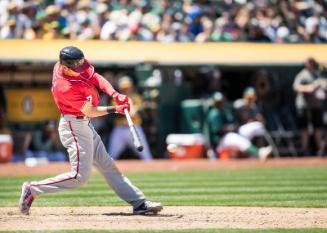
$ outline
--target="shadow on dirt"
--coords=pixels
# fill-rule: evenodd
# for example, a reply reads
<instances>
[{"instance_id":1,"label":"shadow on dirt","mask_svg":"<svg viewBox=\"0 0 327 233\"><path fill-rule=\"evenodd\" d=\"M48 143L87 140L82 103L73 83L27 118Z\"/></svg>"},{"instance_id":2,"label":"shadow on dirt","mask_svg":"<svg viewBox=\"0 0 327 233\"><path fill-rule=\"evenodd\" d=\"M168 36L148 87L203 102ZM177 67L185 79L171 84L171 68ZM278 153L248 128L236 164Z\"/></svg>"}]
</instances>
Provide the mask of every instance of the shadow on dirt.
<instances>
[{"instance_id":1,"label":"shadow on dirt","mask_svg":"<svg viewBox=\"0 0 327 233\"><path fill-rule=\"evenodd\" d=\"M131 216L137 216L154 217L180 217L179 215L167 214L149 214L139 215L135 215L132 213L116 212L118 213L104 213L101 215L110 216L126 216L124 217Z\"/></svg>"}]
</instances>

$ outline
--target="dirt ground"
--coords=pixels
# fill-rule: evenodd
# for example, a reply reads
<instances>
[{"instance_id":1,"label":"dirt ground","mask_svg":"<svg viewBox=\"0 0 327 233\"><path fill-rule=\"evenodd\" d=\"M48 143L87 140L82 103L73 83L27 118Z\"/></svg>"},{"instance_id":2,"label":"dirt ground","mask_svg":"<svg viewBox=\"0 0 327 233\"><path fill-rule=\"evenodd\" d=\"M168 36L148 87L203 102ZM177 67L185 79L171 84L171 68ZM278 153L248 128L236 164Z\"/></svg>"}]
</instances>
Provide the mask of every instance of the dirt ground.
<instances>
[{"instance_id":1,"label":"dirt ground","mask_svg":"<svg viewBox=\"0 0 327 233\"><path fill-rule=\"evenodd\" d=\"M327 228L327 209L281 208L215 207L193 207L189 206L177 207L171 206L165 208L160 214L153 216L137 216L131 215L131 207L81 207L33 208L32 212L30 216L21 216L16 208L0 208L0 230L39 230L78 229L128 229L132 230L139 229L183 229L206 228L241 228L245 229L272 228Z\"/></svg>"},{"instance_id":2,"label":"dirt ground","mask_svg":"<svg viewBox=\"0 0 327 233\"><path fill-rule=\"evenodd\" d=\"M131 215L131 207L38 207L32 208L31 215L27 216L21 215L17 208L12 207L0 208L0 231L9 230L51 230L74 229L176 229L213 228L242 228L246 229L281 228L327 228L327 208L271 208L249 207L208 207L200 206L196 207L192 206L170 206L165 208L160 214L153 216L137 216ZM168 171L211 170L224 170L260 167L311 166L327 166L327 159L323 158L310 158L294 159L272 159L265 162L254 160L222 161L195 160L185 161L172 161L164 160L151 162L129 161L118 161L118 167L124 172ZM22 164L6 164L0 165L0 176L41 175L55 174L69 170L69 164L65 163L58 163L32 167L26 167Z\"/></svg>"}]
</instances>

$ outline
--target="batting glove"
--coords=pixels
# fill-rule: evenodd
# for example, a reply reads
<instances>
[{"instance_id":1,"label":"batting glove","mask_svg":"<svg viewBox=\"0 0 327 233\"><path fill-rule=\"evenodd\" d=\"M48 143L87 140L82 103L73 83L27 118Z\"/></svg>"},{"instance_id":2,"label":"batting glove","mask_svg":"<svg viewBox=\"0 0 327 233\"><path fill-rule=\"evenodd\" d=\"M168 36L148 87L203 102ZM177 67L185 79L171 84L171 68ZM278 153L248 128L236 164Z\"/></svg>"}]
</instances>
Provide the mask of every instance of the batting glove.
<instances>
[{"instance_id":1,"label":"batting glove","mask_svg":"<svg viewBox=\"0 0 327 233\"><path fill-rule=\"evenodd\" d=\"M124 109L127 109L129 113L130 109L130 105L128 104L124 104L122 105L116 105L115 108L115 112L121 114L125 114L124 111Z\"/></svg>"},{"instance_id":2,"label":"batting glove","mask_svg":"<svg viewBox=\"0 0 327 233\"><path fill-rule=\"evenodd\" d=\"M129 104L128 97L127 95L124 95L117 92L115 92L112 96L114 100L117 105L128 104Z\"/></svg>"}]
</instances>

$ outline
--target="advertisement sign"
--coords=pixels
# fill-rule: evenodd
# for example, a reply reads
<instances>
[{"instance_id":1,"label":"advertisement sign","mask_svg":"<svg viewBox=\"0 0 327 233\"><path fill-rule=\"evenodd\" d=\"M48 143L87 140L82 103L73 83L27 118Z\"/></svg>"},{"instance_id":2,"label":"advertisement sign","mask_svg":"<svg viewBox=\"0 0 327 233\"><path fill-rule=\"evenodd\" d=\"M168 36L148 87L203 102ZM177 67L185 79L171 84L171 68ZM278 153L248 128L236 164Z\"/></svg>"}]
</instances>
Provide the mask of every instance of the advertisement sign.
<instances>
[{"instance_id":1,"label":"advertisement sign","mask_svg":"<svg viewBox=\"0 0 327 233\"><path fill-rule=\"evenodd\" d=\"M51 119L56 121L59 117L59 112L54 102L50 88L9 88L5 89L5 93L8 109L7 117L9 122L17 122L15 123L24 122L36 122L49 120Z\"/></svg>"}]
</instances>

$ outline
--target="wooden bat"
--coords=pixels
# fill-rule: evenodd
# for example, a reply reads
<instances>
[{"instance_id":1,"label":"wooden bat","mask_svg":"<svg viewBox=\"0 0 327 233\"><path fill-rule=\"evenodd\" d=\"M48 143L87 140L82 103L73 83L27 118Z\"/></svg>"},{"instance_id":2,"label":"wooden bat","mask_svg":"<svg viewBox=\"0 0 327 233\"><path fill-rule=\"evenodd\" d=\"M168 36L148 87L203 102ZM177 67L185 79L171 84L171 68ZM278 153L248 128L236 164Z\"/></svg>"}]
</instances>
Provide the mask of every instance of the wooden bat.
<instances>
[{"instance_id":1,"label":"wooden bat","mask_svg":"<svg viewBox=\"0 0 327 233\"><path fill-rule=\"evenodd\" d=\"M137 132L133 122L127 109L124 109L124 111L129 127L133 140L135 148L140 152L143 150L143 146L140 139L139 134Z\"/></svg>"}]
</instances>

